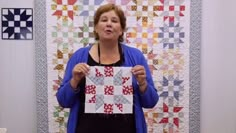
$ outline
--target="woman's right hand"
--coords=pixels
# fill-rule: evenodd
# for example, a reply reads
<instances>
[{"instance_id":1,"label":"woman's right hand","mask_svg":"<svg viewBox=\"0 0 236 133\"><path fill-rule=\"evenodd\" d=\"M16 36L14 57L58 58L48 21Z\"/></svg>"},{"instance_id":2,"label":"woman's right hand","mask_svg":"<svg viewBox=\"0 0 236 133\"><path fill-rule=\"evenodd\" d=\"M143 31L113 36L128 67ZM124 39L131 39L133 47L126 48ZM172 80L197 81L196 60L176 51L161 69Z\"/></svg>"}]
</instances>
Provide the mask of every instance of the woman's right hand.
<instances>
[{"instance_id":1,"label":"woman's right hand","mask_svg":"<svg viewBox=\"0 0 236 133\"><path fill-rule=\"evenodd\" d=\"M73 69L72 72L72 78L70 82L72 87L75 89L76 89L81 80L82 79L88 74L90 69L89 67L90 66L85 63L78 63L80 64L76 64Z\"/></svg>"}]
</instances>

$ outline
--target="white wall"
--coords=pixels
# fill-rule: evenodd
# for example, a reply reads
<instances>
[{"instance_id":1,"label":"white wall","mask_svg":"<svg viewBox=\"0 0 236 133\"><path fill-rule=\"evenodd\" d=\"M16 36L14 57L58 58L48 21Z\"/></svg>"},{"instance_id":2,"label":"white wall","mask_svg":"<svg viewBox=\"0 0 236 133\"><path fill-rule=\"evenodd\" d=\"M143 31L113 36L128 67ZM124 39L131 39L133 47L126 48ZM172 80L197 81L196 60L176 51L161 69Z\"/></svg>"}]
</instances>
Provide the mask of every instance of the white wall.
<instances>
[{"instance_id":1,"label":"white wall","mask_svg":"<svg viewBox=\"0 0 236 133\"><path fill-rule=\"evenodd\" d=\"M236 7L235 9L236 1L234 0L202 0L203 8L203 20L202 41L201 56L202 60L201 69L201 97L201 133L236 133L236 12Z\"/></svg>"},{"instance_id":2,"label":"white wall","mask_svg":"<svg viewBox=\"0 0 236 133\"><path fill-rule=\"evenodd\" d=\"M7 128L9 133L37 133L36 122L36 100L35 79L35 75L34 43L32 40L24 41L21 40L17 41L11 40L9 41L0 39L0 128ZM0 0L0 8L33 8L33 0Z\"/></svg>"}]
</instances>

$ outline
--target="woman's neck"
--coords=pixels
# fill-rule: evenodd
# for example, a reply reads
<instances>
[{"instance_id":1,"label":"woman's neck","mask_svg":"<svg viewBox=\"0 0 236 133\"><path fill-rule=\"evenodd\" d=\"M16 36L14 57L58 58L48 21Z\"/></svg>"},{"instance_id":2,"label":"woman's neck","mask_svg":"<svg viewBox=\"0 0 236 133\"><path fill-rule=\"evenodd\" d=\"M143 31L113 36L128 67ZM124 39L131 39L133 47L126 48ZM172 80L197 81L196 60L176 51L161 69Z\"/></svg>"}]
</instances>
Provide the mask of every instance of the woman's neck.
<instances>
[{"instance_id":1,"label":"woman's neck","mask_svg":"<svg viewBox=\"0 0 236 133\"><path fill-rule=\"evenodd\" d=\"M106 55L119 54L118 42L114 43L108 42L103 42L99 41L99 42L98 46L99 44L101 54Z\"/></svg>"},{"instance_id":2,"label":"woman's neck","mask_svg":"<svg viewBox=\"0 0 236 133\"><path fill-rule=\"evenodd\" d=\"M102 43L100 40L97 45L98 51L98 62L101 64L112 64L120 60L120 56L118 43L119 42L115 43L108 42Z\"/></svg>"}]
</instances>

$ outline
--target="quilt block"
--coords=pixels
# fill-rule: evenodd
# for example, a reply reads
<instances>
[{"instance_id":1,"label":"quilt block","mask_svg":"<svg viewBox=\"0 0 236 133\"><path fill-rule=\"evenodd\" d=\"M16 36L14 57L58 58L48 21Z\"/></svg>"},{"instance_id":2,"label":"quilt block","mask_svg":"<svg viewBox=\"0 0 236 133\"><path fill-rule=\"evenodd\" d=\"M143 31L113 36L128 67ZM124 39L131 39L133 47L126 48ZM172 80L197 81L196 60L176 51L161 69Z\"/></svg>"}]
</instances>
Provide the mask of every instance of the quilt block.
<instances>
[{"instance_id":1,"label":"quilt block","mask_svg":"<svg viewBox=\"0 0 236 133\"><path fill-rule=\"evenodd\" d=\"M88 76L86 76L85 95L85 113L94 113L115 114L129 114L133 112L133 95L132 78L131 67L111 67L93 66L95 67L90 67L90 72Z\"/></svg>"},{"instance_id":2,"label":"quilt block","mask_svg":"<svg viewBox=\"0 0 236 133\"><path fill-rule=\"evenodd\" d=\"M2 8L2 39L5 40L32 40L33 38L33 9L31 8Z\"/></svg>"}]
</instances>

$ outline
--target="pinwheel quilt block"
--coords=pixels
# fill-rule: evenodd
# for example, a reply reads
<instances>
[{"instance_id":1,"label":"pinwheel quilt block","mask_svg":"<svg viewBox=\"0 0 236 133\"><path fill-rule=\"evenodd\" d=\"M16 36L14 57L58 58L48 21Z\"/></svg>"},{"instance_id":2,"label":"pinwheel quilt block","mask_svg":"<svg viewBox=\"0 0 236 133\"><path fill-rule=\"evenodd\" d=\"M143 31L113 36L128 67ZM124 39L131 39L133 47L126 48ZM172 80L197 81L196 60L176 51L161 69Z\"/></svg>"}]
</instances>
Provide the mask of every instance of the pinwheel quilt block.
<instances>
[{"instance_id":1,"label":"pinwheel quilt block","mask_svg":"<svg viewBox=\"0 0 236 133\"><path fill-rule=\"evenodd\" d=\"M88 76L86 76L85 97L85 113L94 113L115 114L129 114L133 112L133 93L132 80L131 67L106 67L96 66L90 68L90 72Z\"/></svg>"}]
</instances>

